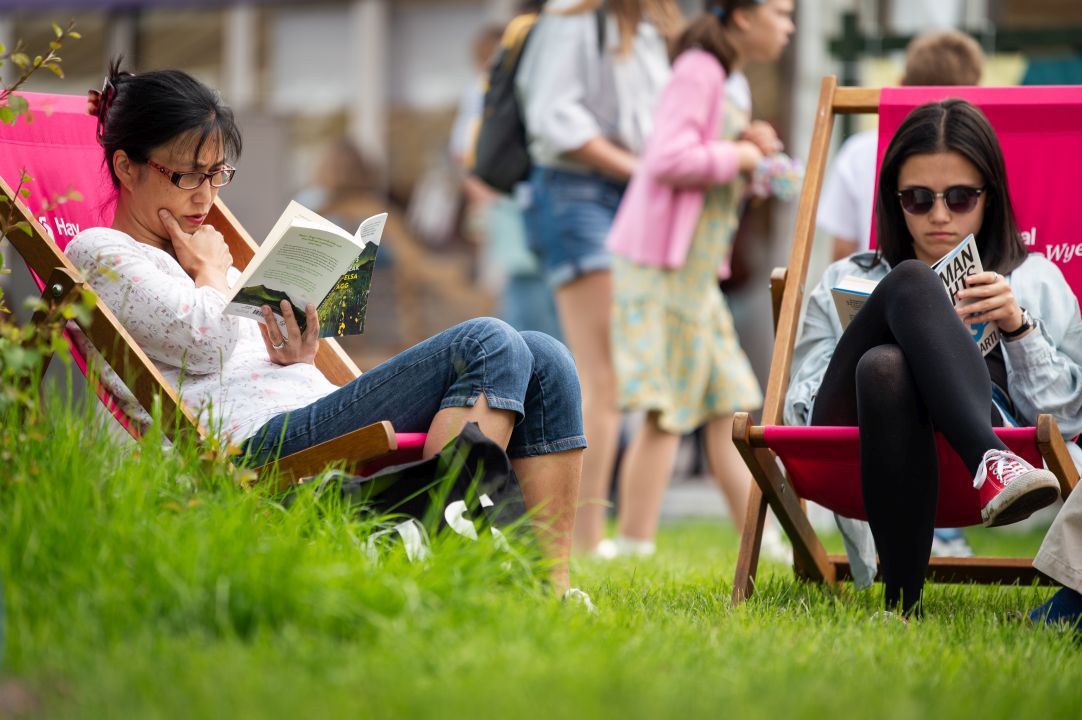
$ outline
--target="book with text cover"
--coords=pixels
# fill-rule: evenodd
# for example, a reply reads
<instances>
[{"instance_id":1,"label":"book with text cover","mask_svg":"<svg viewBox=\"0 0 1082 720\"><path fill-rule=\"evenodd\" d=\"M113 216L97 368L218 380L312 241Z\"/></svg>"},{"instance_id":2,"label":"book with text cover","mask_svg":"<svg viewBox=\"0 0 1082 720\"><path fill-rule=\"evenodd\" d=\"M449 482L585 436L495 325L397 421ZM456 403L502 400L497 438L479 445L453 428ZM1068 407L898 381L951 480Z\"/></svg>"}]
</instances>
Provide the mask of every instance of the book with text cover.
<instances>
[{"instance_id":1,"label":"book with text cover","mask_svg":"<svg viewBox=\"0 0 1082 720\"><path fill-rule=\"evenodd\" d=\"M984 271L980 259L974 236L970 234L942 258L931 266L943 281L944 287L954 305L958 305L957 292L965 287L965 277ZM877 281L849 275L844 277L830 290L843 328L847 327L877 285ZM999 333L994 322L985 322L967 326L983 355L987 355L999 342Z\"/></svg>"},{"instance_id":2,"label":"book with text cover","mask_svg":"<svg viewBox=\"0 0 1082 720\"><path fill-rule=\"evenodd\" d=\"M262 305L270 305L284 333L285 327L280 308L281 299L289 300L301 331L306 327L305 306L310 303L317 305L321 337L336 337L362 333L374 265L387 214L381 213L365 219L355 233L350 233L296 202L291 201L233 288L225 313L263 321Z\"/></svg>"}]
</instances>

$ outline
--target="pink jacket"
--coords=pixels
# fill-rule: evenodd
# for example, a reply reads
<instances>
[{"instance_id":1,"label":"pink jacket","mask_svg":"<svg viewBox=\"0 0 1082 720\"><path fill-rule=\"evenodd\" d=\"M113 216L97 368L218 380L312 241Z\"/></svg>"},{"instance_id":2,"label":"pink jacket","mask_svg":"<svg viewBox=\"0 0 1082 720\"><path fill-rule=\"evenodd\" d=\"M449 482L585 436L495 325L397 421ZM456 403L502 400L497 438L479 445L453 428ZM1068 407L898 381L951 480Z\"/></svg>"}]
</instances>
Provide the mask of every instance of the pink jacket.
<instances>
[{"instance_id":1,"label":"pink jacket","mask_svg":"<svg viewBox=\"0 0 1082 720\"><path fill-rule=\"evenodd\" d=\"M718 140L725 96L725 72L716 58L705 51L694 49L681 53L674 64L672 75L658 101L653 132L623 198L609 235L608 248L639 264L674 269L683 265L702 209L705 188L730 182L740 171L735 143Z\"/></svg>"}]
</instances>

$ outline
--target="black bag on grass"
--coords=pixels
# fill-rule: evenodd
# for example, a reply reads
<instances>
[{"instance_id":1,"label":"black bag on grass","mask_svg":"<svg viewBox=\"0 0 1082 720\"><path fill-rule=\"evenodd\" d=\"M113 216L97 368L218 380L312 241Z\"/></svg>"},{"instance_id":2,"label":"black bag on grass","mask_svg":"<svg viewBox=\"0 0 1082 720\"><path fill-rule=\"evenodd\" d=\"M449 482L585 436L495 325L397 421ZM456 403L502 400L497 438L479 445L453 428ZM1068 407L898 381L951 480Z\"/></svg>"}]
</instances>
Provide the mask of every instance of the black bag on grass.
<instances>
[{"instance_id":1,"label":"black bag on grass","mask_svg":"<svg viewBox=\"0 0 1082 720\"><path fill-rule=\"evenodd\" d=\"M507 527L522 519L526 512L518 481L504 449L482 433L476 423L471 422L436 455L427 459L387 467L369 476L362 476L338 473L324 481L319 487L321 494L337 484L344 499L356 507L358 512L379 515L402 515L415 518L431 533L462 520L481 526Z\"/></svg>"}]
</instances>

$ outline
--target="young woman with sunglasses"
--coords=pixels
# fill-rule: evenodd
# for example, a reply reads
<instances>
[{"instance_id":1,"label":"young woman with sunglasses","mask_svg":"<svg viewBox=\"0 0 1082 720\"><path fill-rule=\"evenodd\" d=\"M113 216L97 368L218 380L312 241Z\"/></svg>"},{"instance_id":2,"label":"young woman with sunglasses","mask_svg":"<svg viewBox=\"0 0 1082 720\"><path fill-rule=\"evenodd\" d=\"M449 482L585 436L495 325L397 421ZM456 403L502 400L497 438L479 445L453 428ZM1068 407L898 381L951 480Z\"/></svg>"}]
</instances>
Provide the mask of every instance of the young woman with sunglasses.
<instances>
[{"instance_id":1,"label":"young woman with sunglasses","mask_svg":"<svg viewBox=\"0 0 1082 720\"><path fill-rule=\"evenodd\" d=\"M120 72L114 63L102 94L92 93L88 109L99 118L99 138L117 198L113 226L86 229L71 241L67 252L109 308L208 426L218 428L257 464L322 442L377 421L390 419L400 432L428 432L425 456L434 455L471 420L506 449L552 562L552 585L561 592L568 588L568 560L585 437L582 430L579 383L570 354L560 343L541 333L520 333L492 318L473 319L427 339L339 388L330 383L314 365L318 336L318 317L312 305L307 308L308 331L301 333L288 302L281 303L288 331L282 334L265 306L266 324L223 314L226 291L239 275L221 234L205 222L220 187L234 179L231 163L241 152L241 138L232 113L211 90L181 71L158 71L135 75ZM118 395L130 408L134 399L123 391Z\"/></svg>"},{"instance_id":2,"label":"young woman with sunglasses","mask_svg":"<svg viewBox=\"0 0 1082 720\"><path fill-rule=\"evenodd\" d=\"M1028 254L1013 217L1001 148L990 124L978 109L964 100L953 99L919 106L905 118L885 152L876 201L877 251L855 255L832 264L812 294L795 353L785 412L786 423L859 427L863 500L882 569L887 609L919 614L934 525L938 487L937 457L933 433L941 432L973 473L986 526L1015 523L1057 499L1057 478L1007 451L992 430L1014 418L1031 424L1038 413L1051 413L1069 438L1082 431L1082 329L1078 301L1055 265L1039 254ZM972 232L986 272L971 275L959 296L966 304L955 309L931 265ZM830 288L848 274L880 281L875 290L844 333L832 303ZM984 358L971 338L969 325L994 321L1003 340Z\"/></svg>"}]
</instances>

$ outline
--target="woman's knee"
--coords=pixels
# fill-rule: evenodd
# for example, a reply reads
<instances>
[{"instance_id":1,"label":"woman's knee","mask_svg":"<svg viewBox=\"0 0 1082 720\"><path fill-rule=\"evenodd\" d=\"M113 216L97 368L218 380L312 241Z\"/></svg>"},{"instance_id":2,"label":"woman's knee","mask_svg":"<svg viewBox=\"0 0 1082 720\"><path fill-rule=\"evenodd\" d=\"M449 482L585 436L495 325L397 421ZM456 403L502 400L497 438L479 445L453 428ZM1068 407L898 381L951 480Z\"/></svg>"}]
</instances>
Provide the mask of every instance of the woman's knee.
<instances>
[{"instance_id":1,"label":"woman's knee","mask_svg":"<svg viewBox=\"0 0 1082 720\"><path fill-rule=\"evenodd\" d=\"M872 348L865 352L858 362L856 368L856 382L858 388L867 388L876 393L889 394L892 390L909 388L912 383L909 367L904 354L898 345L884 344Z\"/></svg>"},{"instance_id":2,"label":"woman's knee","mask_svg":"<svg viewBox=\"0 0 1082 720\"><path fill-rule=\"evenodd\" d=\"M525 367L528 372L531 367L533 355L520 333L503 320L490 317L480 317L463 322L459 327L461 331L460 337L480 346L485 360L493 360L506 363L512 367Z\"/></svg>"},{"instance_id":3,"label":"woman's knee","mask_svg":"<svg viewBox=\"0 0 1082 720\"><path fill-rule=\"evenodd\" d=\"M557 395L564 401L574 405L581 405L581 387L574 360L570 352L563 343L544 333L533 331L525 331L520 334L533 357L533 371L548 393Z\"/></svg>"},{"instance_id":4,"label":"woman's knee","mask_svg":"<svg viewBox=\"0 0 1082 720\"><path fill-rule=\"evenodd\" d=\"M942 281L936 273L925 263L916 259L907 259L895 266L884 278L880 283L890 288L892 292L904 295L911 293L918 296L931 289L942 286Z\"/></svg>"}]
</instances>

